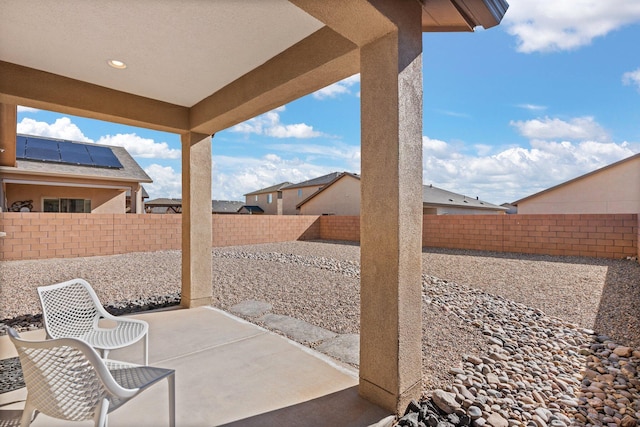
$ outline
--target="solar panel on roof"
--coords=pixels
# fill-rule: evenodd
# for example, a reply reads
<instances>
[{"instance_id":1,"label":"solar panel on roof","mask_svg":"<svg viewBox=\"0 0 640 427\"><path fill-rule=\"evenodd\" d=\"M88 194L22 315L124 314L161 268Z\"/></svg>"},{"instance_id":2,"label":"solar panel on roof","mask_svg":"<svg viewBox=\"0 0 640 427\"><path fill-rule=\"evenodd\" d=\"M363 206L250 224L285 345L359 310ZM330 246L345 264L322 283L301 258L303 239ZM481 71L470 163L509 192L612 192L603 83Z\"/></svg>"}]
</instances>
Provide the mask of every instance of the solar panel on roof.
<instances>
[{"instance_id":1,"label":"solar panel on roof","mask_svg":"<svg viewBox=\"0 0 640 427\"><path fill-rule=\"evenodd\" d=\"M58 163L63 163L94 167L117 168L123 168L122 164L109 147L96 146L66 141L58 141L33 137L17 136L16 141L16 158L26 160L31 160Z\"/></svg>"},{"instance_id":2,"label":"solar panel on roof","mask_svg":"<svg viewBox=\"0 0 640 427\"><path fill-rule=\"evenodd\" d=\"M32 159L44 161L60 162L60 155L56 145L55 149L48 147L31 147L28 143L27 145L26 154L27 158Z\"/></svg>"},{"instance_id":3,"label":"solar panel on roof","mask_svg":"<svg viewBox=\"0 0 640 427\"><path fill-rule=\"evenodd\" d=\"M86 146L87 150L89 153L93 161L95 166L101 167L116 168L122 168L122 165L111 149L107 147L93 146Z\"/></svg>"},{"instance_id":4,"label":"solar panel on roof","mask_svg":"<svg viewBox=\"0 0 640 427\"><path fill-rule=\"evenodd\" d=\"M21 136L17 136L16 143L16 158L20 159L24 159L25 157L26 145L26 137Z\"/></svg>"},{"instance_id":5,"label":"solar panel on roof","mask_svg":"<svg viewBox=\"0 0 640 427\"><path fill-rule=\"evenodd\" d=\"M87 150L85 145L80 144L76 144L69 142L63 141L59 141L58 145L62 162L90 166L94 165L92 160Z\"/></svg>"}]
</instances>

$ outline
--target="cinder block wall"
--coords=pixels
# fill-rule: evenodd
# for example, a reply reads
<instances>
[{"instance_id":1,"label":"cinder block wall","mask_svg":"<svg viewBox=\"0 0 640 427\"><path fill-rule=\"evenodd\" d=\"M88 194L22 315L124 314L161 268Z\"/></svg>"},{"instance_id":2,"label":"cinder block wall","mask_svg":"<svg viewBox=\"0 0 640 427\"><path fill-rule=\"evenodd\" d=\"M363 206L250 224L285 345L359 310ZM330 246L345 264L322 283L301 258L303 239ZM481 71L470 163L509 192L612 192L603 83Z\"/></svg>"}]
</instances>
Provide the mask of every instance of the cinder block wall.
<instances>
[{"instance_id":1,"label":"cinder block wall","mask_svg":"<svg viewBox=\"0 0 640 427\"><path fill-rule=\"evenodd\" d=\"M423 222L423 246L430 247L483 250L489 251L610 258L623 258L638 255L638 216L634 214L585 214L559 215L519 215L479 216L470 215L458 216L425 216Z\"/></svg>"},{"instance_id":2,"label":"cinder block wall","mask_svg":"<svg viewBox=\"0 0 640 427\"><path fill-rule=\"evenodd\" d=\"M638 216L634 214L614 215L463 215L439 216L425 215L423 219L423 246L474 250L615 258L638 256ZM8 234L0 240L0 260L11 260L106 255L145 251L181 249L181 215L163 215L31 213L0 213L0 230ZM360 220L358 216L336 216L212 215L213 247L314 239L360 241Z\"/></svg>"},{"instance_id":3,"label":"cinder block wall","mask_svg":"<svg viewBox=\"0 0 640 427\"><path fill-rule=\"evenodd\" d=\"M0 213L0 231L6 232L7 236L0 239L0 260L14 260L77 257L181 249L181 215L169 214L146 214L142 215L120 214L13 213ZM212 227L213 233L212 246L224 246L313 239L320 239L320 225L317 216L225 215L212 215Z\"/></svg>"}]
</instances>

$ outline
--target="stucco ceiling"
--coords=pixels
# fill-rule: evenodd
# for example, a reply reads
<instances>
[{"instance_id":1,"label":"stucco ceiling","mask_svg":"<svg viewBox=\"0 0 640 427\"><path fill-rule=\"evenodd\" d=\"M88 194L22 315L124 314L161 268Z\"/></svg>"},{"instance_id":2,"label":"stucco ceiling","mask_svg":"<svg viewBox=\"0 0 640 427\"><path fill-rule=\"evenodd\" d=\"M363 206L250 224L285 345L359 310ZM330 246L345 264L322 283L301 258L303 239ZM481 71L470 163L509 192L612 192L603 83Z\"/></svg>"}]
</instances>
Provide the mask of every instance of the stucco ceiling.
<instances>
[{"instance_id":1,"label":"stucco ceiling","mask_svg":"<svg viewBox=\"0 0 640 427\"><path fill-rule=\"evenodd\" d=\"M99 1L73 0L0 0L0 60L134 94L182 106L189 107L321 28L323 24L286 0L180 0L121 0ZM112 69L107 63L111 58L126 62L127 68L123 70Z\"/></svg>"}]
</instances>

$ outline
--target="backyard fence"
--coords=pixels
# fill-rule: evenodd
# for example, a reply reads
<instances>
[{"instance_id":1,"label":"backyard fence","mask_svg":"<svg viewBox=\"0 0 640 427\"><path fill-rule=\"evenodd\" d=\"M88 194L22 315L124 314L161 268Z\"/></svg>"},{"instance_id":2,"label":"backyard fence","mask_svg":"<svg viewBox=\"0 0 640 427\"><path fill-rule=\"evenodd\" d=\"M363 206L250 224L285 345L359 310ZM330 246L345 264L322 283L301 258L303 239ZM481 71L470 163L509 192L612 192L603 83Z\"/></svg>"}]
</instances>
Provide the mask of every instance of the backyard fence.
<instances>
[{"instance_id":1,"label":"backyard fence","mask_svg":"<svg viewBox=\"0 0 640 427\"><path fill-rule=\"evenodd\" d=\"M589 257L614 258L636 257L638 253L638 216L634 214L580 214L576 215L455 215L445 216L425 215L423 219L423 246L428 247ZM6 232L6 237L0 239L0 260L19 260L106 255L181 249L181 214L77 214L55 213L0 213L0 231ZM359 241L360 220L358 216L286 216L264 215L212 215L212 247L301 240L330 240Z\"/></svg>"}]
</instances>

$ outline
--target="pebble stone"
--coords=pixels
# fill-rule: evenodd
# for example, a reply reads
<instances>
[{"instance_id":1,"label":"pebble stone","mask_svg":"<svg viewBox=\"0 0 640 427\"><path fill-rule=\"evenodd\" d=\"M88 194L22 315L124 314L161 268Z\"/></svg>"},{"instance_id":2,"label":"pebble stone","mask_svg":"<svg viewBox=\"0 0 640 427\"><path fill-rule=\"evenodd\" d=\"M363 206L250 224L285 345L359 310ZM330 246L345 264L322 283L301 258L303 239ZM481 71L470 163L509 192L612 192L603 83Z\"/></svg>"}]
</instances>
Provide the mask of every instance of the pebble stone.
<instances>
[{"instance_id":1,"label":"pebble stone","mask_svg":"<svg viewBox=\"0 0 640 427\"><path fill-rule=\"evenodd\" d=\"M555 317L545 315L542 311L481 291L424 275L423 280L423 301L439 309L452 313L463 321L478 327L486 338L486 345L482 354L464 355L462 365L449 369L453 384L447 390L435 390L431 394L435 403L444 392L453 394L474 426L508 427L513 426L552 427L575 426L638 426L640 410L640 350L618 344L608 337L580 327Z\"/></svg>"},{"instance_id":2,"label":"pebble stone","mask_svg":"<svg viewBox=\"0 0 640 427\"><path fill-rule=\"evenodd\" d=\"M493 422L501 426L615 426L630 427L637 426L640 415L640 349L622 345L609 337L546 314L542 311L480 290L423 275L423 300L427 307L443 311L478 329L485 340L485 346L475 354L464 356L460 365L448 370L451 380L450 385L439 391L451 394L458 405L449 406L453 411L447 414L432 403L431 396L439 394L438 390L426 391L425 399L416 405L421 408L430 403L433 411L422 411L428 418L418 416L418 423L429 425L434 421L458 425L490 426ZM219 257L253 259L318 268L339 273L347 277L359 278L359 266L357 262L279 253L248 253L239 251L215 254ZM138 307L152 306L153 301L141 300L123 303L122 311L130 310L129 304ZM17 322L32 328L37 322L34 316L25 316ZM471 421L470 408L477 408L481 415ZM159 298L166 300L176 300L173 296Z\"/></svg>"}]
</instances>

